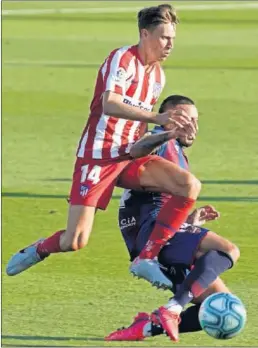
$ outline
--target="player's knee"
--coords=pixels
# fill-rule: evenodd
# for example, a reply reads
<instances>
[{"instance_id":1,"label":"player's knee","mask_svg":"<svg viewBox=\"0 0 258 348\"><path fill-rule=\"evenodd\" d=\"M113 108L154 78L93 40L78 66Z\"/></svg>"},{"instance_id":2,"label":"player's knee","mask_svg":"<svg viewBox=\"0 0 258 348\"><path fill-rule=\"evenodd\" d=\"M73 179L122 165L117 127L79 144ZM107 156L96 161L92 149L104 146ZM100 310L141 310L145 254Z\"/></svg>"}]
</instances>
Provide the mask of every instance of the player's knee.
<instances>
[{"instance_id":1,"label":"player's knee","mask_svg":"<svg viewBox=\"0 0 258 348\"><path fill-rule=\"evenodd\" d=\"M193 175L191 173L187 173L185 176L185 180L184 187L188 196L191 198L196 199L198 196L201 190L201 182Z\"/></svg>"},{"instance_id":2,"label":"player's knee","mask_svg":"<svg viewBox=\"0 0 258 348\"><path fill-rule=\"evenodd\" d=\"M224 251L224 253L228 255L229 259L230 258L232 262L232 266L237 262L240 256L240 251L238 247L234 244L233 243L229 243L226 247Z\"/></svg>"},{"instance_id":3,"label":"player's knee","mask_svg":"<svg viewBox=\"0 0 258 348\"><path fill-rule=\"evenodd\" d=\"M238 247L234 244L232 244L230 252L230 255L234 264L237 262L240 257L240 251Z\"/></svg>"}]
</instances>

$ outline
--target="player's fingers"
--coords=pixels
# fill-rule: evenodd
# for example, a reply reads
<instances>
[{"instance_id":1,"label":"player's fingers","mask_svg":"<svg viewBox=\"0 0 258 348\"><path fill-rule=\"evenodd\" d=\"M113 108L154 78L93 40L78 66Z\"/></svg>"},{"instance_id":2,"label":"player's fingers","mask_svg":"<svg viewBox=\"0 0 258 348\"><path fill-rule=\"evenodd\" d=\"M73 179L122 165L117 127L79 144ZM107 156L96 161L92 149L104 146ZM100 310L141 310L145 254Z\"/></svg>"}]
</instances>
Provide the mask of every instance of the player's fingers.
<instances>
[{"instance_id":1,"label":"player's fingers","mask_svg":"<svg viewBox=\"0 0 258 348\"><path fill-rule=\"evenodd\" d=\"M180 122L187 124L191 123L191 119L185 111L183 110L177 109L179 110L172 110L170 116L171 117L175 119Z\"/></svg>"},{"instance_id":2,"label":"player's fingers","mask_svg":"<svg viewBox=\"0 0 258 348\"><path fill-rule=\"evenodd\" d=\"M196 132L197 133L199 129L197 120L195 119L193 119L192 122Z\"/></svg>"},{"instance_id":3,"label":"player's fingers","mask_svg":"<svg viewBox=\"0 0 258 348\"><path fill-rule=\"evenodd\" d=\"M186 115L176 115L172 117L175 118L178 122L182 122L181 123L186 125L191 124L191 119Z\"/></svg>"},{"instance_id":4,"label":"player's fingers","mask_svg":"<svg viewBox=\"0 0 258 348\"><path fill-rule=\"evenodd\" d=\"M187 124L189 125L185 125L184 128L185 134L189 135L187 136L193 139L195 139L196 135L196 132L194 131L192 126L190 125L192 124Z\"/></svg>"},{"instance_id":5,"label":"player's fingers","mask_svg":"<svg viewBox=\"0 0 258 348\"><path fill-rule=\"evenodd\" d=\"M213 212L217 212L217 211L214 206L210 205L206 205L208 206L205 206L206 211Z\"/></svg>"},{"instance_id":6,"label":"player's fingers","mask_svg":"<svg viewBox=\"0 0 258 348\"><path fill-rule=\"evenodd\" d=\"M190 119L190 118L186 111L182 109L177 109L170 111L175 115L180 115L186 117Z\"/></svg>"},{"instance_id":7,"label":"player's fingers","mask_svg":"<svg viewBox=\"0 0 258 348\"><path fill-rule=\"evenodd\" d=\"M214 220L218 218L219 217L217 213L210 213L208 214L207 215L207 220Z\"/></svg>"},{"instance_id":8,"label":"player's fingers","mask_svg":"<svg viewBox=\"0 0 258 348\"><path fill-rule=\"evenodd\" d=\"M173 118L171 116L169 119L169 123L174 125L175 128L178 128L183 129L184 127L185 126Z\"/></svg>"},{"instance_id":9,"label":"player's fingers","mask_svg":"<svg viewBox=\"0 0 258 348\"><path fill-rule=\"evenodd\" d=\"M192 122L187 125L188 131L194 135L195 137L196 135L196 130Z\"/></svg>"}]
</instances>

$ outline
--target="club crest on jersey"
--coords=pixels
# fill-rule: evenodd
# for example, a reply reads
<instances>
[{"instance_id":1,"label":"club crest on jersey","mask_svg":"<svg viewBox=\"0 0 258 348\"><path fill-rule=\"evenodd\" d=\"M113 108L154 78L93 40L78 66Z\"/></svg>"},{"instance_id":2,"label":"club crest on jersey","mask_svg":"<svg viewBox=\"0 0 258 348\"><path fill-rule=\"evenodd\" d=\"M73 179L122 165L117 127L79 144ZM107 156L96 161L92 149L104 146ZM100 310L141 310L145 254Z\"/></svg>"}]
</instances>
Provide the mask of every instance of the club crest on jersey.
<instances>
[{"instance_id":1,"label":"club crest on jersey","mask_svg":"<svg viewBox=\"0 0 258 348\"><path fill-rule=\"evenodd\" d=\"M83 198L84 197L87 195L89 189L88 186L82 185L80 187L80 194Z\"/></svg>"},{"instance_id":2,"label":"club crest on jersey","mask_svg":"<svg viewBox=\"0 0 258 348\"><path fill-rule=\"evenodd\" d=\"M160 95L162 90L162 87L160 83L156 82L153 87L153 96L156 100Z\"/></svg>"},{"instance_id":3,"label":"club crest on jersey","mask_svg":"<svg viewBox=\"0 0 258 348\"><path fill-rule=\"evenodd\" d=\"M123 84L125 80L126 76L126 71L122 68L120 67L117 71L116 73L115 82L119 84Z\"/></svg>"}]
</instances>

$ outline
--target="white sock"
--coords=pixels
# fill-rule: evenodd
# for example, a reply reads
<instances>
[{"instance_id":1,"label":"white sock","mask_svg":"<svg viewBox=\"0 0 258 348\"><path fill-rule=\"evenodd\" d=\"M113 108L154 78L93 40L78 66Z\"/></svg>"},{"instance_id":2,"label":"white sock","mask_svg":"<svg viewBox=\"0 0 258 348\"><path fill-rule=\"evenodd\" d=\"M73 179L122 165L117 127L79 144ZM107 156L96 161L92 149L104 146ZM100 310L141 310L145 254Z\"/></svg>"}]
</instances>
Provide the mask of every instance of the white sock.
<instances>
[{"instance_id":1,"label":"white sock","mask_svg":"<svg viewBox=\"0 0 258 348\"><path fill-rule=\"evenodd\" d=\"M152 332L151 328L152 330L152 325L150 321L148 322L147 322L143 328L143 335L144 337L148 337L152 336Z\"/></svg>"},{"instance_id":2,"label":"white sock","mask_svg":"<svg viewBox=\"0 0 258 348\"><path fill-rule=\"evenodd\" d=\"M166 308L170 311L177 312L175 313L180 314L183 309L183 308L176 300L172 298L166 305L163 306Z\"/></svg>"}]
</instances>

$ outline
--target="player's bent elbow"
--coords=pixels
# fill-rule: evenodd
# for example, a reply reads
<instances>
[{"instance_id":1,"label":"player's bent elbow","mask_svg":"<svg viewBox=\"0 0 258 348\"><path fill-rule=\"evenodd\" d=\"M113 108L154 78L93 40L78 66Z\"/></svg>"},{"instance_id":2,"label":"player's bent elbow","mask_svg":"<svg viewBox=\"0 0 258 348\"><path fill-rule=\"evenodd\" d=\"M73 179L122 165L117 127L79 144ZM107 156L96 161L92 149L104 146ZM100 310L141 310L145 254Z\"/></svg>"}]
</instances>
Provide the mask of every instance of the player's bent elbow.
<instances>
[{"instance_id":1,"label":"player's bent elbow","mask_svg":"<svg viewBox=\"0 0 258 348\"><path fill-rule=\"evenodd\" d=\"M112 106L110 102L106 101L104 102L103 100L103 113L108 116L110 116L112 113Z\"/></svg>"},{"instance_id":2,"label":"player's bent elbow","mask_svg":"<svg viewBox=\"0 0 258 348\"><path fill-rule=\"evenodd\" d=\"M110 116L115 116L115 115L117 112L116 108L117 109L116 105L120 102L121 96L114 93L110 91L106 91L103 95L102 105L104 114Z\"/></svg>"}]
</instances>

